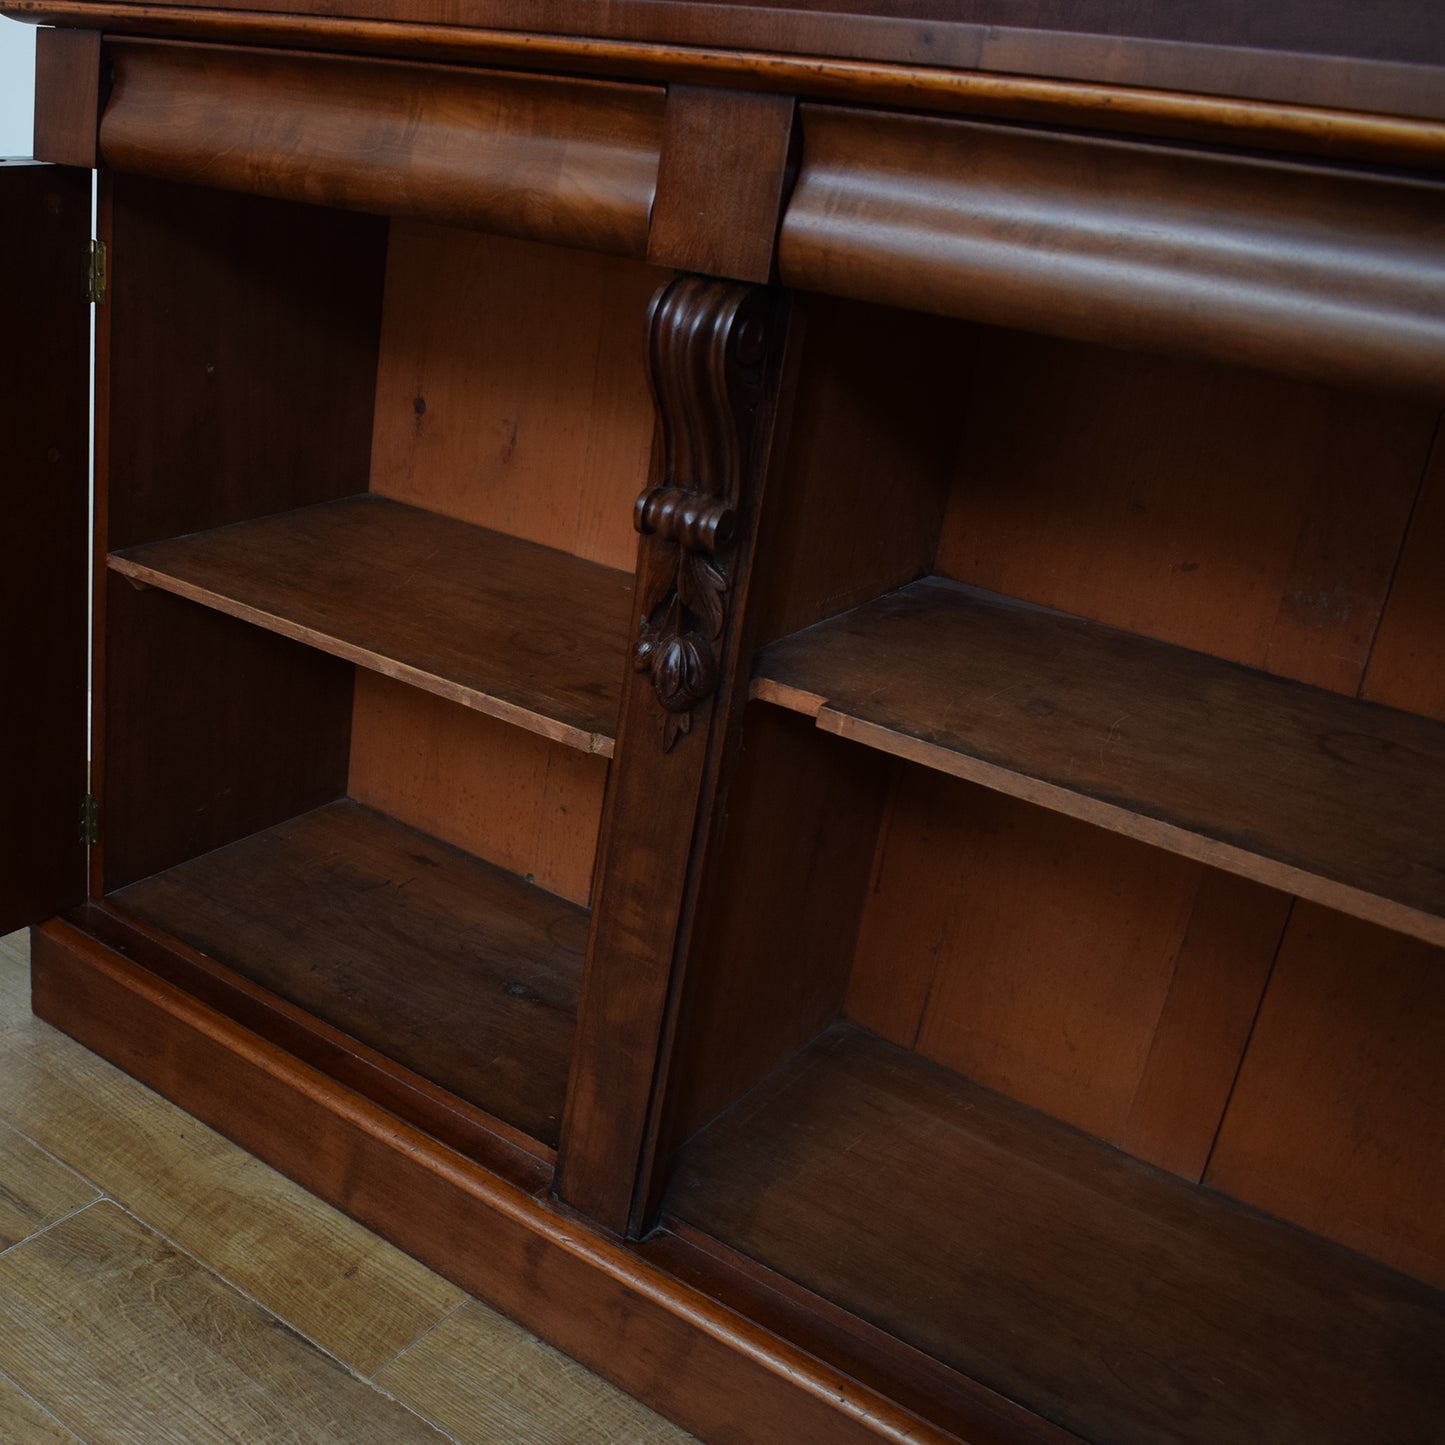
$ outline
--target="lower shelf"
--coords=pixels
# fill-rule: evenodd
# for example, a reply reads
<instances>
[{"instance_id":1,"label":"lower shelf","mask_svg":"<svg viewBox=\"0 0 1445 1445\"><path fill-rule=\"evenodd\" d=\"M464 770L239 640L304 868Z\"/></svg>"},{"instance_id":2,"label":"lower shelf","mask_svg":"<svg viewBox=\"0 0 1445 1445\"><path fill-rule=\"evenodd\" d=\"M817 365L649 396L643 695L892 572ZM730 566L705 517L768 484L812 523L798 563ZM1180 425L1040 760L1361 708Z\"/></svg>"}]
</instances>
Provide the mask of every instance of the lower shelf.
<instances>
[{"instance_id":1,"label":"lower shelf","mask_svg":"<svg viewBox=\"0 0 1445 1445\"><path fill-rule=\"evenodd\" d=\"M587 911L351 801L341 800L127 887L110 896L117 907L212 958L554 1149L567 1081L587 927Z\"/></svg>"},{"instance_id":2,"label":"lower shelf","mask_svg":"<svg viewBox=\"0 0 1445 1445\"><path fill-rule=\"evenodd\" d=\"M1094 1442L1336 1442L1436 1440L1445 1411L1445 1295L1305 1233L1154 1169L853 1027L841 1023L688 1144L677 1161L665 1208L671 1215L967 1375Z\"/></svg>"}]
</instances>

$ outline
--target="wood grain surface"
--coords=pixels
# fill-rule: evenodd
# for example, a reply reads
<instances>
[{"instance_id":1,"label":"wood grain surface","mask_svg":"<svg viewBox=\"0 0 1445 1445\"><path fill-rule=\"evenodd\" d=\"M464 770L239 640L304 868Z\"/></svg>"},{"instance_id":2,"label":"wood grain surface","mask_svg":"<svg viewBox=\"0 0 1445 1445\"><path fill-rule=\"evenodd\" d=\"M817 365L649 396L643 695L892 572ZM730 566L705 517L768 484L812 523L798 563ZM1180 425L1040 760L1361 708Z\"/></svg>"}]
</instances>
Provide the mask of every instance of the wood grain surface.
<instances>
[{"instance_id":1,"label":"wood grain surface","mask_svg":"<svg viewBox=\"0 0 1445 1445\"><path fill-rule=\"evenodd\" d=\"M59 1423L54 1416L0 1373L0 1417L21 1445L77 1445L78 1437Z\"/></svg>"},{"instance_id":2,"label":"wood grain surface","mask_svg":"<svg viewBox=\"0 0 1445 1445\"><path fill-rule=\"evenodd\" d=\"M368 1373L379 1368L461 1302L462 1292L405 1254L209 1129L95 1054L31 1016L30 974L24 957L0 948L0 1115L113 1198L355 1370Z\"/></svg>"},{"instance_id":3,"label":"wood grain surface","mask_svg":"<svg viewBox=\"0 0 1445 1445\"><path fill-rule=\"evenodd\" d=\"M1445 1124L1440 1107L1445 1085L1445 953L1309 904L1295 909L1205 1177L1210 1184L1445 1289Z\"/></svg>"},{"instance_id":4,"label":"wood grain surface","mask_svg":"<svg viewBox=\"0 0 1445 1445\"><path fill-rule=\"evenodd\" d=\"M0 1368L26 1392L45 1399L54 1413L83 1439L184 1439L197 1445L216 1445L241 1439L297 1439L353 1445L359 1442L443 1442L440 1432L367 1384L111 1201L102 1201L0 1258Z\"/></svg>"},{"instance_id":5,"label":"wood grain surface","mask_svg":"<svg viewBox=\"0 0 1445 1445\"><path fill-rule=\"evenodd\" d=\"M5 343L0 349L0 428L10 556L0 578L0 649L9 686L0 731L0 930L5 933L80 901L85 889L85 853L78 820L86 789L86 674L87 388L88 320L83 288L85 238L89 235L89 176L82 171L0 161L0 265L11 279L0 306Z\"/></svg>"},{"instance_id":6,"label":"wood grain surface","mask_svg":"<svg viewBox=\"0 0 1445 1445\"><path fill-rule=\"evenodd\" d=\"M114 895L114 903L267 987L429 1079L555 1148L570 1056L587 923L585 911L356 804L342 801L146 880Z\"/></svg>"},{"instance_id":7,"label":"wood grain surface","mask_svg":"<svg viewBox=\"0 0 1445 1445\"><path fill-rule=\"evenodd\" d=\"M100 114L101 40L100 31L45 28L37 32L35 42L35 120L33 150L35 159L63 165L94 168L97 162L96 140Z\"/></svg>"},{"instance_id":8,"label":"wood grain surface","mask_svg":"<svg viewBox=\"0 0 1445 1445\"><path fill-rule=\"evenodd\" d=\"M849 1018L978 1082L1196 1181L1209 1157L1289 909L1289 897L1141 843L923 769L905 768L887 818L866 898L846 1003Z\"/></svg>"},{"instance_id":9,"label":"wood grain surface","mask_svg":"<svg viewBox=\"0 0 1445 1445\"><path fill-rule=\"evenodd\" d=\"M1440 562L1445 549L1445 438L1437 431L1433 452L1421 486L1387 604L1380 622L1361 690L1362 697L1445 721L1445 569Z\"/></svg>"},{"instance_id":10,"label":"wood grain surface","mask_svg":"<svg viewBox=\"0 0 1445 1445\"><path fill-rule=\"evenodd\" d=\"M791 96L680 84L669 86L657 194L650 221L647 259L657 265L764 284L772 279L777 231L795 168L795 105Z\"/></svg>"},{"instance_id":11,"label":"wood grain surface","mask_svg":"<svg viewBox=\"0 0 1445 1445\"><path fill-rule=\"evenodd\" d=\"M123 576L105 575L104 751L99 786L102 868L99 891L113 890L345 795L353 668L340 660L156 588L137 591Z\"/></svg>"},{"instance_id":12,"label":"wood grain surface","mask_svg":"<svg viewBox=\"0 0 1445 1445\"><path fill-rule=\"evenodd\" d=\"M461 1445L683 1445L693 1437L511 1321L475 1300L470 1300L378 1374L377 1384L439 1426Z\"/></svg>"},{"instance_id":13,"label":"wood grain surface","mask_svg":"<svg viewBox=\"0 0 1445 1445\"><path fill-rule=\"evenodd\" d=\"M1445 813L1445 733L1433 722L1308 688L1092 623L930 579L769 647L757 663L756 695L813 715L833 732L1428 940L1445 941L1445 877L1437 819Z\"/></svg>"},{"instance_id":14,"label":"wood grain surface","mask_svg":"<svg viewBox=\"0 0 1445 1445\"><path fill-rule=\"evenodd\" d=\"M1172 151L1088 138L809 106L803 108L804 159L779 240L779 276L789 285L1083 339L1221 360L1301 375L1408 388L1437 396L1445 386L1445 267L1438 245L1445 191L1431 183L1410 184L1180 150Z\"/></svg>"},{"instance_id":15,"label":"wood grain surface","mask_svg":"<svg viewBox=\"0 0 1445 1445\"><path fill-rule=\"evenodd\" d=\"M135 581L148 583L587 752L610 754L616 723L631 598L630 578L562 553L375 497L356 497L195 535L148 544L110 557L111 570Z\"/></svg>"},{"instance_id":16,"label":"wood grain surface","mask_svg":"<svg viewBox=\"0 0 1445 1445\"><path fill-rule=\"evenodd\" d=\"M1149 1167L850 1027L841 1025L694 1141L677 1161L668 1208L689 1223L1089 1439L1127 1445L1248 1439L1261 1445L1429 1439L1445 1406L1445 1295Z\"/></svg>"},{"instance_id":17,"label":"wood grain surface","mask_svg":"<svg viewBox=\"0 0 1445 1445\"><path fill-rule=\"evenodd\" d=\"M105 530L97 544L114 551L366 491L386 247L386 223L374 217L105 171L102 214L111 250L110 286L100 325L98 384L107 403L97 421Z\"/></svg>"},{"instance_id":18,"label":"wood grain surface","mask_svg":"<svg viewBox=\"0 0 1445 1445\"><path fill-rule=\"evenodd\" d=\"M956 1445L957 1437L667 1274L548 1199L516 1188L233 1024L67 924L54 919L33 937L36 1009L93 1048L124 1061L127 1068L310 1188L447 1272L468 1290L717 1445ZM485 1249L458 1246L481 1238Z\"/></svg>"},{"instance_id":19,"label":"wood grain surface","mask_svg":"<svg viewBox=\"0 0 1445 1445\"><path fill-rule=\"evenodd\" d=\"M663 1157L709 1119L740 1097L810 1040L840 1013L861 914L869 896L869 878L889 761L881 758L849 758L846 746L821 737L802 720L756 704L748 710L717 853L699 901L696 934L679 1011L660 1150Z\"/></svg>"},{"instance_id":20,"label":"wood grain surface","mask_svg":"<svg viewBox=\"0 0 1445 1445\"><path fill-rule=\"evenodd\" d=\"M396 219L391 227L371 458L370 491L632 572L638 551L631 506L646 483L654 424L643 363L643 321L651 295L669 278L664 270L610 257Z\"/></svg>"},{"instance_id":21,"label":"wood grain surface","mask_svg":"<svg viewBox=\"0 0 1445 1445\"><path fill-rule=\"evenodd\" d=\"M122 41L110 48L115 80L100 128L100 154L119 170L355 210L405 215L634 256L643 255L661 145L663 97L659 89L381 64L367 61Z\"/></svg>"},{"instance_id":22,"label":"wood grain surface","mask_svg":"<svg viewBox=\"0 0 1445 1445\"><path fill-rule=\"evenodd\" d=\"M959 400L939 414L960 441L934 570L955 580L1093 619L1353 696L1360 686L1436 429L1438 403L1302 382L1240 369L982 327L957 328L951 350Z\"/></svg>"},{"instance_id":23,"label":"wood grain surface","mask_svg":"<svg viewBox=\"0 0 1445 1445\"><path fill-rule=\"evenodd\" d=\"M97 1199L98 1191L78 1175L16 1131L0 1121L0 1253L27 1237L43 1230Z\"/></svg>"},{"instance_id":24,"label":"wood grain surface","mask_svg":"<svg viewBox=\"0 0 1445 1445\"><path fill-rule=\"evenodd\" d=\"M584 907L588 904L609 762L372 672L357 669L347 792L352 798Z\"/></svg>"},{"instance_id":25,"label":"wood grain surface","mask_svg":"<svg viewBox=\"0 0 1445 1445\"><path fill-rule=\"evenodd\" d=\"M663 9L633 0L551 4L541 19L527 0L486 0L470 10L465 28L435 0L412 0L400 15L393 0L362 0L345 19L299 12L290 0L212 9L67 0L11 0L10 10L27 18L172 36L205 36L237 43L371 50L535 69L741 85L875 103L998 114L1045 123L1233 139L1237 143L1421 161L1439 153L1443 128L1402 118L1441 115L1436 66L1423 62L1440 47L1419 8L1404 0L1393 18L1374 8L1368 24L1351 23L1349 7L1281 6L1249 13L1247 35L1238 11L1220 6L1199 26L1200 7L1161 7L1141 29L1138 6L1122 13L1105 6L967 11L884 7L846 17L807 5L762 8L698 4ZM1322 28L1298 22L1321 12L1330 17Z\"/></svg>"}]
</instances>

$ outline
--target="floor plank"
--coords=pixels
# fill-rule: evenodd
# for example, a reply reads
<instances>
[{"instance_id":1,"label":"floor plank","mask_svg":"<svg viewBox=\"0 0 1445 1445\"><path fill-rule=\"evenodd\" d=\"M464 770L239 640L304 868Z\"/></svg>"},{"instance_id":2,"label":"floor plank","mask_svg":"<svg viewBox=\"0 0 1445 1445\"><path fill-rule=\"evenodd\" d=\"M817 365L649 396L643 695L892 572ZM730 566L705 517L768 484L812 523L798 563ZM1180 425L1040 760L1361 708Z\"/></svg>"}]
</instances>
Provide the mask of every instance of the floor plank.
<instances>
[{"instance_id":1,"label":"floor plank","mask_svg":"<svg viewBox=\"0 0 1445 1445\"><path fill-rule=\"evenodd\" d=\"M470 1301L376 1376L378 1383L466 1445L683 1445L691 1436L503 1316L476 1301Z\"/></svg>"},{"instance_id":2,"label":"floor plank","mask_svg":"<svg viewBox=\"0 0 1445 1445\"><path fill-rule=\"evenodd\" d=\"M271 1441L392 1445L445 1439L429 1425L354 1375L110 1201L101 1201L0 1257L0 1369L87 1441L174 1441L200 1445Z\"/></svg>"},{"instance_id":3,"label":"floor plank","mask_svg":"<svg viewBox=\"0 0 1445 1445\"><path fill-rule=\"evenodd\" d=\"M374 1371L446 1315L465 1297L460 1290L28 1013L28 963L12 945L0 951L0 1116L309 1337L362 1373Z\"/></svg>"},{"instance_id":4,"label":"floor plank","mask_svg":"<svg viewBox=\"0 0 1445 1445\"><path fill-rule=\"evenodd\" d=\"M77 1437L64 1427L5 1376L0 1375L0 1437L9 1445L75 1445Z\"/></svg>"},{"instance_id":5,"label":"floor plank","mask_svg":"<svg viewBox=\"0 0 1445 1445\"><path fill-rule=\"evenodd\" d=\"M16 1131L0 1122L0 1252L97 1199L99 1191Z\"/></svg>"}]
</instances>

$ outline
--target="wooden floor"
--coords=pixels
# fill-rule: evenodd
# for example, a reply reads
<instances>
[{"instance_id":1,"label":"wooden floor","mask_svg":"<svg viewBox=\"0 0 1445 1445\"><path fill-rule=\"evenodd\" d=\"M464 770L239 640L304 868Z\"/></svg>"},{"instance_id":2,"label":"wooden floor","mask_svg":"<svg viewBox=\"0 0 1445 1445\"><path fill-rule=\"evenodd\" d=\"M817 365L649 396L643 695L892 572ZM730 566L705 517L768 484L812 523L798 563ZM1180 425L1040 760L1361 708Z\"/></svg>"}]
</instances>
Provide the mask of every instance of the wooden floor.
<instances>
[{"instance_id":1,"label":"wooden floor","mask_svg":"<svg viewBox=\"0 0 1445 1445\"><path fill-rule=\"evenodd\" d=\"M28 947L23 933L0 939L0 1441L183 1444L337 1441L337 1445L453 1440L480 1445L678 1445L687 1435L271 1170L29 1014Z\"/></svg>"}]
</instances>

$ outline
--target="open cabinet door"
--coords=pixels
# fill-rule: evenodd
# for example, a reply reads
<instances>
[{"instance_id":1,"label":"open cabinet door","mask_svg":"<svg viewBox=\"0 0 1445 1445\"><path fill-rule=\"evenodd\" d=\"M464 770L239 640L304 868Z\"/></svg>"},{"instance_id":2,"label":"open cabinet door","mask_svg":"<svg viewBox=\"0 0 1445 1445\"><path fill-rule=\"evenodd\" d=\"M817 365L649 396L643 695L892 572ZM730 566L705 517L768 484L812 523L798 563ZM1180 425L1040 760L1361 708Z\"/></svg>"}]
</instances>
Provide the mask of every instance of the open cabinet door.
<instances>
[{"instance_id":1,"label":"open cabinet door","mask_svg":"<svg viewBox=\"0 0 1445 1445\"><path fill-rule=\"evenodd\" d=\"M0 161L0 502L4 556L0 572L0 935L81 902L86 884L82 810L86 792L86 679L89 308L86 295L86 245L90 232L90 172L23 161Z\"/></svg>"}]
</instances>

